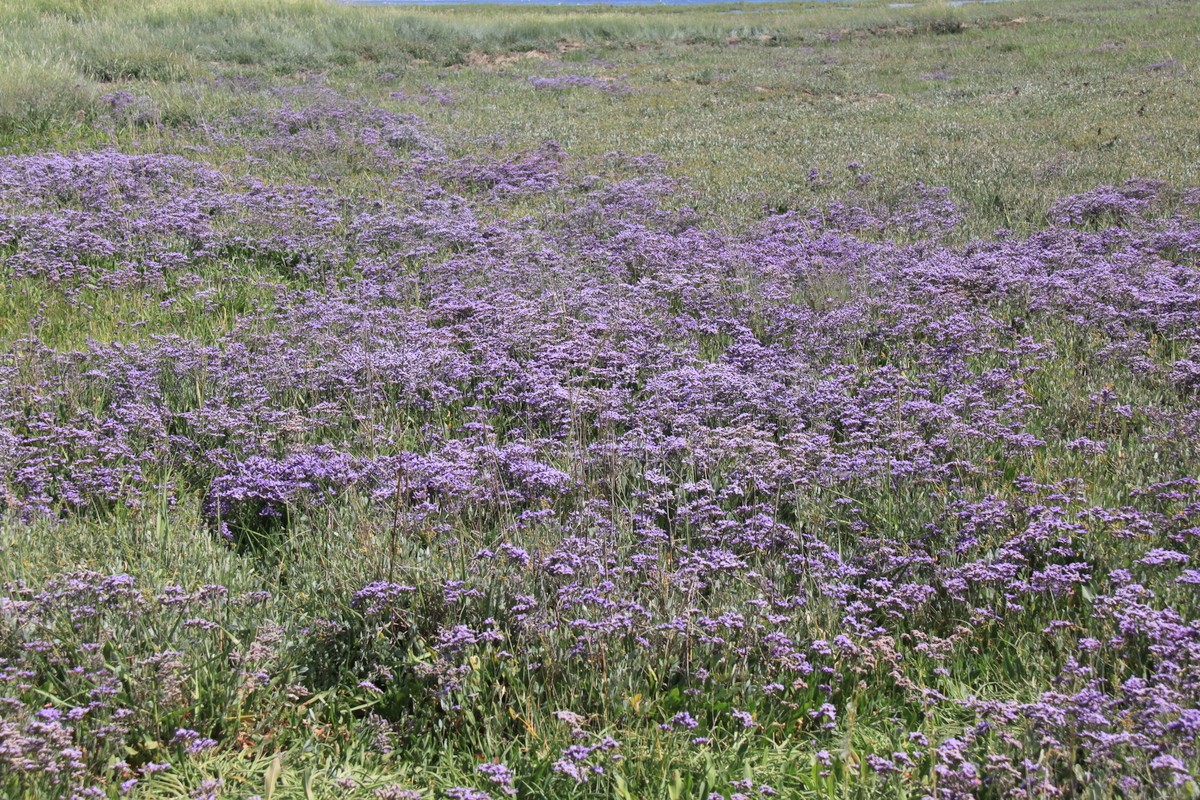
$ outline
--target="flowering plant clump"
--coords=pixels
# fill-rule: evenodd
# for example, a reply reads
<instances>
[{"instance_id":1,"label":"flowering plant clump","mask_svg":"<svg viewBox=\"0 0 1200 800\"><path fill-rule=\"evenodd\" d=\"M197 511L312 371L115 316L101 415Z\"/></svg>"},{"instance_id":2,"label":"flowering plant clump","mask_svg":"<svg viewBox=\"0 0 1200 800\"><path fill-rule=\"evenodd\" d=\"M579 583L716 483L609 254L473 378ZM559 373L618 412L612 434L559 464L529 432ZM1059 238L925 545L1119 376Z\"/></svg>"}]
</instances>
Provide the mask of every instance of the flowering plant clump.
<instances>
[{"instance_id":1,"label":"flowering plant clump","mask_svg":"<svg viewBox=\"0 0 1200 800\"><path fill-rule=\"evenodd\" d=\"M1195 190L1147 180L1102 187L1053 203L1043 229L964 242L961 211L947 189L919 184L870 195L885 179L852 165L856 193L803 208L774 209L742 228L705 217L655 159L617 154L582 160L554 142L516 155L461 156L423 120L350 97L318 80L264 91L255 111L202 123L206 141L239 157L98 151L0 155L0 275L7 285L86 320L138 297L147 319L76 341L39 316L0 353L0 527L9 580L0 593L0 793L10 796L216 796L320 783L360 797L656 796L793 797L844 781L942 798L1152 794L1159 786L1194 794L1200 761L1200 413L1200 227ZM109 529L135 543L92 570L63 567L111 551L74 533ZM536 90L609 85L564 74L532 81ZM136 99L115 93L100 101L125 114Z\"/></svg>"}]
</instances>

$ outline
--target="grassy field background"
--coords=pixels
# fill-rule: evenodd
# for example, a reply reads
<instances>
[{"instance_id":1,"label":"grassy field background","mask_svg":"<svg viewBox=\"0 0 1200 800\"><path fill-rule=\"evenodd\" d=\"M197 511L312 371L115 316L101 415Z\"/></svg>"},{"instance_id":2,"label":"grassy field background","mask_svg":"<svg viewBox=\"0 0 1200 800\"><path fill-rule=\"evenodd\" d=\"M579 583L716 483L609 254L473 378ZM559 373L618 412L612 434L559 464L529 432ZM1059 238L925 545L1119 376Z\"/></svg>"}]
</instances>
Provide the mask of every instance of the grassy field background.
<instances>
[{"instance_id":1,"label":"grassy field background","mask_svg":"<svg viewBox=\"0 0 1200 800\"><path fill-rule=\"evenodd\" d=\"M706 229L739 236L766 216L846 200L866 206L895 203L914 182L947 187L965 217L944 244L1040 232L1058 198L1135 178L1163 180L1180 189L1200 183L1200 14L1191 0L1021 0L983 4L727 4L699 7L352 7L308 0L0 0L0 156L89 151L177 155L211 164L233 184L250 174L272 185L302 184L387 203L410 189L360 151L274 151L234 134L239 121L334 97L351 125L362 107L416 115L451 159L504 160L557 142L578 171L614 169L612 153L651 154L680 185L666 205L696 210ZM918 727L934 742L958 734L970 715L915 703L877 669L840 695L838 724L820 732L807 709L787 725L719 729L720 747L695 746L659 725L687 706L686 683L670 678L693 654L589 665L594 682L565 671L546 683L497 657L478 669L464 705L377 692L366 673L323 674L329 664L361 666L338 633L312 646L311 629L336 611L357 620L351 598L397 560L405 577L469 578L465 543L443 544L428 530L395 541L399 510L353 493L289 520L281 539L249 556L212 533L203 505L209 476L164 472L147 479L162 492L131 506L66 508L30 517L1 493L0 574L13 596L75 569L131 573L143 587L218 585L234 595L271 590L271 601L211 611L221 629L198 633L165 612L130 621L128 652L141 655L166 644L190 649L186 709L151 709L144 739L126 745L128 763L97 783L99 796L124 796L120 779L169 756L174 769L143 775L134 797L444 797L447 787L485 786L478 764L500 759L515 771L519 797L705 798L770 784L787 797L920 797L941 781L936 765L867 778L866 756L910 746L899 730ZM1191 333L1149 331L1137 354L1162 368L1152 376L1096 355L1111 343L1065 315L1041 317L1011 297L987 311L1006 325L993 341L1012 348L1019 335L1052 343L1053 356L983 350L970 356L973 374L1032 364L1019 390L1038 403L1026 426L1049 444L1011 461L989 450L979 456L994 471L965 486L963 502L1014 492L1009 483L1028 475L1039 506L1142 507L1132 488L1198 472L1200 455L1183 422L1158 437L1155 419L1186 419L1196 395L1178 392L1160 375L1187 357ZM180 339L221 349L299 335L283 319L315 295L354 291L353 274L304 275L278 260L232 251L143 291L85 281L69 290L40 278L0 271L0 365L14 385L37 385L43 370L68 372L99 349L128 355ZM1049 630L1065 617L1085 633L1093 614L1082 592L1031 604L1024 617L955 639L959 619L939 618L953 678L929 678L954 701L1030 699L1056 679L1067 648ZM798 531L828 525L847 554L860 524L901 537L944 520L946 499L911 485L892 492L818 490L787 507ZM474 423L464 400L409 414L357 406L353 397L321 436L351 448L413 448L418 429L451 432ZM552 767L576 739L597 745L601 733L620 739L625 761L591 782L567 783ZM490 206L485 189L463 191L512 226L566 212L570 197L516 194ZM284 654L267 691L249 692L229 658L258 636ZM1112 454L1094 457L1074 444L1102 427L1095 400L1114 388L1139 414L1111 429ZM63 416L102 414L114 400L78 376L57 387ZM1067 794L1100 798L1112 792L1066 747L1044 758L1072 777ZM455 520L455 536L481 546L514 519L482 509ZM1131 563L1134 543L1085 539L1079 547L1101 570ZM843 632L838 614L815 603L804 619L808 637L832 640ZM66 668L37 690L48 708L67 708L78 701ZM61 796L65 789L8 772L0 783L13 796ZM851 292L833 276L802 294L816 314ZM189 410L216 391L198 380L163 391ZM220 744L184 758L175 727L194 728ZM853 352L863 366L889 367L887 347L864 340ZM591 710L586 741L559 712L577 702ZM1190 585L1170 583L1162 602L1195 610ZM313 397L278 397L279 412L309 413ZM156 665L138 660L125 679L130 696ZM533 550L557 547L552 534L537 528L523 544ZM63 619L59 643L86 642L81 626ZM889 231L861 237L910 244L922 237ZM723 676L752 685L749 657ZM709 711L725 720L737 697L721 695ZM11 656L22 631L9 625L0 641ZM368 438L370 425L391 426L386 444ZM396 630L380 628L365 638L379 647ZM704 332L699 339L721 353L729 342ZM1181 781L1168 791L1196 797L1196 783ZM15 389L2 399L15 409L28 398ZM897 371L925 375L896 354ZM293 690L306 680L324 684L304 695ZM777 706L760 696L759 719Z\"/></svg>"},{"instance_id":2,"label":"grassy field background","mask_svg":"<svg viewBox=\"0 0 1200 800\"><path fill-rule=\"evenodd\" d=\"M309 2L104 3L41 0L0 5L0 55L6 66L0 93L0 142L19 150L115 142L127 147L168 149L179 125L247 102L215 78L253 78L268 84L321 73L333 86L384 102L400 87L419 97L427 84L452 95L457 102L398 105L422 113L464 151L492 142L509 149L528 148L551 138L581 157L618 149L659 154L703 192L703 202L723 213L764 204L785 205L808 192L808 168L839 168L854 161L894 182L918 180L950 187L973 211L969 233L1039 225L1050 200L1133 175L1185 183L1200 168L1200 139L1195 122L1197 14L1188 2L1014 2L892 9L875 3L626 8L368 8ZM100 94L131 87L152 101L154 120L99 135L94 126ZM524 79L545 72L595 76L630 92L537 92Z\"/></svg>"}]
</instances>

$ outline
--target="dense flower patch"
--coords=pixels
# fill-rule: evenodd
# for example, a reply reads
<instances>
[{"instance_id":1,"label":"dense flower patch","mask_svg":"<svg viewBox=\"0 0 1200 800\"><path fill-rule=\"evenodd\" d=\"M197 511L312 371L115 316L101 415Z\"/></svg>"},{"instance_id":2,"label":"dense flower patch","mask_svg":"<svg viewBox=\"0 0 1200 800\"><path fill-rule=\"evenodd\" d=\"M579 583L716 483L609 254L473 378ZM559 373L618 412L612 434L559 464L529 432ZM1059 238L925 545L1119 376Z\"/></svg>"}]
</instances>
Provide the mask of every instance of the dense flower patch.
<instances>
[{"instance_id":1,"label":"dense flower patch","mask_svg":"<svg viewBox=\"0 0 1200 800\"><path fill-rule=\"evenodd\" d=\"M0 270L7 281L37 281L83 312L97 292L143 293L167 307L212 308L228 283L273 298L207 340L174 333L56 350L31 331L0 360L0 514L29 523L195 500L207 530L250 558L334 508L354 506L404 546L375 549L379 577L313 615L220 586L154 587L131 575L66 574L44 585L8 585L0 606L0 786L125 793L153 783L169 762L235 746L238 715L265 719L339 686L367 699L353 715L383 751L404 736L452 736L465 719L522 720L499 711L536 682L561 708L543 776L561 794L612 791L629 755L617 728L652 733L680 753L727 748L752 736L792 745L807 759L792 791L834 777L918 785L935 798L1068 796L1090 783L1131 797L1194 780L1200 757L1200 625L1195 602L1200 534L1196 393L1200 380L1200 196L1155 182L1136 181L1061 200L1040 232L951 244L959 214L944 190L914 185L884 204L861 197L768 215L746 232L722 231L685 207L686 193L649 158L577 163L553 145L510 158L452 158L418 120L312 89L279 94L277 108L211 127L210 140L245 148L244 175L194 157L97 152L0 157ZM522 796L520 768L489 761L447 797ZM706 788L721 797L763 797L787 790L734 777ZM269 181L266 166L286 157L309 165L312 182ZM228 678L218 701L192 679L216 662ZM361 192L337 187L349 158L373 176ZM886 740L850 740L855 718L871 718ZM1136 476L1115 491L1094 486L1097 470ZM436 549L421 565L405 561L415 541ZM378 796L421 796L400 785L378 788Z\"/></svg>"}]
</instances>

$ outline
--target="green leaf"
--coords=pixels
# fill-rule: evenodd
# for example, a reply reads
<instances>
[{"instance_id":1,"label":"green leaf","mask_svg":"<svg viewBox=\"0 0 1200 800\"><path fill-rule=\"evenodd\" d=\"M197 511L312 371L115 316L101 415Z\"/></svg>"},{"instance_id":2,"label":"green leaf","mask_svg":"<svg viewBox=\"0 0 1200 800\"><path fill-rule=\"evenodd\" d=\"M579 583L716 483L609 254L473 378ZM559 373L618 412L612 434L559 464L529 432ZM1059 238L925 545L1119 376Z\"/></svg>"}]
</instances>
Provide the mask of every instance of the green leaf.
<instances>
[{"instance_id":1,"label":"green leaf","mask_svg":"<svg viewBox=\"0 0 1200 800\"><path fill-rule=\"evenodd\" d=\"M277 782L282 773L282 753L275 756L270 763L267 768L264 775L264 780L265 796L266 800L271 800L274 793Z\"/></svg>"}]
</instances>

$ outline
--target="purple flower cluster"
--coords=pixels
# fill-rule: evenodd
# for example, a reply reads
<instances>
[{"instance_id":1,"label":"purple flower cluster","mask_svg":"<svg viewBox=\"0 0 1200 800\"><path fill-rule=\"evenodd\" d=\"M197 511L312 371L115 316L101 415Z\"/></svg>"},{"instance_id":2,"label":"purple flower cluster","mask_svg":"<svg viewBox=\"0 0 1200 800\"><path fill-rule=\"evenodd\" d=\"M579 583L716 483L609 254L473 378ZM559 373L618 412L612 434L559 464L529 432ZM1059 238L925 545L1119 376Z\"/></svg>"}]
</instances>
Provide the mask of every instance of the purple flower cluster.
<instances>
[{"instance_id":1,"label":"purple flower cluster","mask_svg":"<svg viewBox=\"0 0 1200 800\"><path fill-rule=\"evenodd\" d=\"M0 608L0 772L19 778L16 786L61 793L69 789L95 788L114 776L123 793L171 768L171 763L150 758L167 753L196 758L221 745L216 738L179 724L189 710L195 688L189 677L197 665L213 659L224 659L238 689L228 702L252 706L264 697L261 683L250 679L256 671L274 666L281 637L275 626L239 631L247 621L246 611L264 602L258 593L232 595L226 587L211 584L189 591L169 585L155 595L138 587L132 576L79 572L59 576L38 589L22 585L5 585ZM237 633L247 646L240 651L227 634ZM196 796L210 796L218 787L214 784ZM55 705L44 705L46 697L60 698Z\"/></svg>"},{"instance_id":2,"label":"purple flower cluster","mask_svg":"<svg viewBox=\"0 0 1200 800\"><path fill-rule=\"evenodd\" d=\"M926 780L938 797L1070 795L1082 781L1129 795L1190 780L1200 762L1200 621L1195 614L1200 518L1194 399L1200 379L1200 229L1189 194L1149 180L1102 188L1055 203L1045 230L963 243L954 238L961 216L946 190L917 184L883 201L865 196L769 216L742 233L707 225L652 160L615 155L581 164L554 145L500 158L451 158L419 119L348 99L322 85L273 91L273 104L210 130L211 140L246 148L246 162L217 165L178 156L94 152L0 157L0 277L54 293L82 313L99 292L137 293L162 307L216 313L229 284L262 297L210 337L158 333L59 349L36 327L0 355L0 513L19 521L96 516L156 500L194 500L211 531L237 544L276 539L336 508L360 508L368 535L382 530L430 554L411 575L366 583L326 617L282 628L261 616L262 599L218 586L141 588L131 576L73 572L38 586L8 585L0 599L0 770L47 786L96 784L113 757L150 739L186 759L224 745L216 729L188 716L191 666L218 660L239 676L228 702L248 708L271 686L302 697L282 662L320 651L358 693L421 731L448 731L532 675L546 687L589 683L548 772L571 785L604 780L623 754L617 740L585 731L589 717L618 707L628 686L657 705L643 720L656 737L714 747L741 737L800 737L818 747L817 770L858 770L881 781ZM831 757L868 692L889 699L898 741L851 763ZM1015 689L980 677L1033 651L1041 671ZM284 186L256 172L284 158L308 165L313 176ZM515 792L509 767L485 762L477 772L493 792ZM1135 476L1118 490L1095 487L1095 462ZM120 781L151 781L158 764L143 751ZM131 634L150 615L164 638ZM1134 447L1155 453L1129 468L1121 460ZM453 787L448 797L486 797L478 788ZM337 177L368 173L351 191Z\"/></svg>"},{"instance_id":3,"label":"purple flower cluster","mask_svg":"<svg viewBox=\"0 0 1200 800\"><path fill-rule=\"evenodd\" d=\"M550 91L584 87L593 88L600 91L617 95L627 94L631 92L630 87L622 81L586 75L563 74L559 75L535 76L530 78L529 83L535 90L544 91Z\"/></svg>"}]
</instances>

